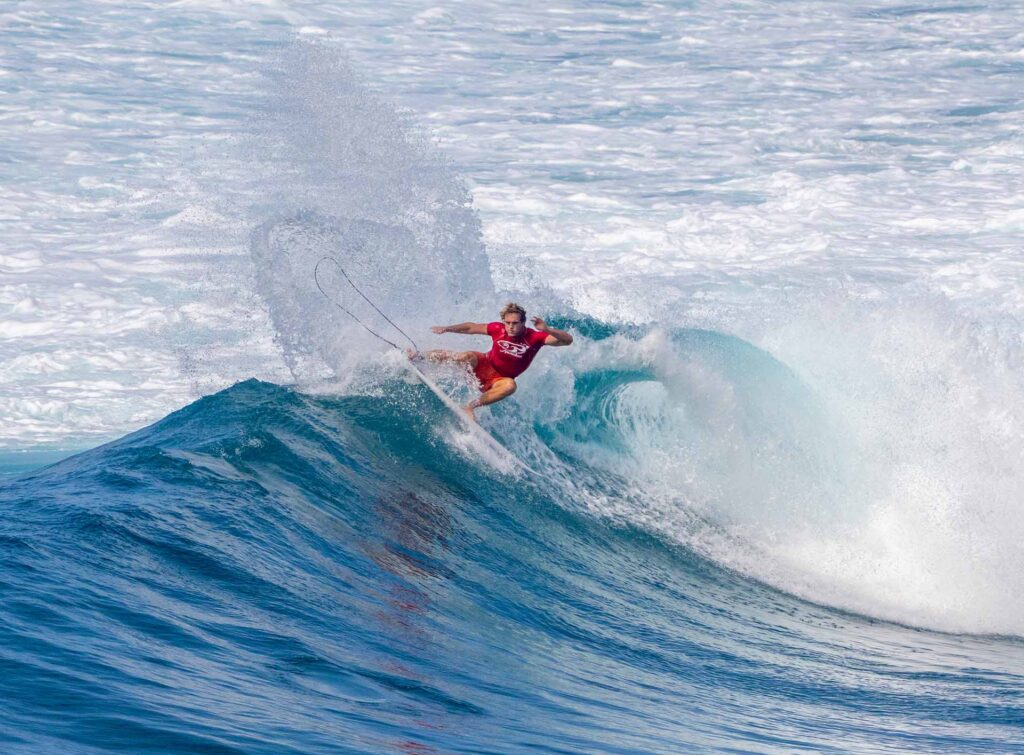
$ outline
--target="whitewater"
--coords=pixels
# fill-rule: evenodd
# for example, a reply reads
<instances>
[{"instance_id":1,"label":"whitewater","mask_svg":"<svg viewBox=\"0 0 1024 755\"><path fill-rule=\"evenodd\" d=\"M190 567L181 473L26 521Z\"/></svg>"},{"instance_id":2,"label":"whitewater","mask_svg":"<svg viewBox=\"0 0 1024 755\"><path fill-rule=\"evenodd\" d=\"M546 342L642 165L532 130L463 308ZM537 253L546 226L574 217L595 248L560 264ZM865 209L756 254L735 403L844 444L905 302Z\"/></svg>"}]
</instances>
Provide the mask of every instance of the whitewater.
<instances>
[{"instance_id":1,"label":"whitewater","mask_svg":"<svg viewBox=\"0 0 1024 755\"><path fill-rule=\"evenodd\" d=\"M0 8L0 748L20 752L338 752L1019 751L1024 749L1024 128L1024 9L1018 4L559 2L517 9L499 3L97 2L27 0ZM429 333L430 325L493 319L510 298L575 336L573 347L543 350L511 399L481 413L483 426L517 457L514 465L487 452L401 363L403 359L340 311L338 301L403 348L405 340L328 268L320 294L312 270L326 254L338 258L371 300L424 348L482 348L474 339ZM457 401L473 394L467 375L437 367L429 372Z\"/></svg>"}]
</instances>

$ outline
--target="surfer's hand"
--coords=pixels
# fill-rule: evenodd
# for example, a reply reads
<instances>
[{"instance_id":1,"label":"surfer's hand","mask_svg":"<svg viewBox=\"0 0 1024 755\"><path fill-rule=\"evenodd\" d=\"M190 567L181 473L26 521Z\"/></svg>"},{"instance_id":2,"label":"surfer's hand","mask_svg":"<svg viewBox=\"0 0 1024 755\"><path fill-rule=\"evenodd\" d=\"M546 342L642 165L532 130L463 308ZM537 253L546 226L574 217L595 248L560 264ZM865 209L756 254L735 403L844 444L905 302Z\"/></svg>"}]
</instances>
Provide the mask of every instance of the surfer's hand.
<instances>
[{"instance_id":1,"label":"surfer's hand","mask_svg":"<svg viewBox=\"0 0 1024 755\"><path fill-rule=\"evenodd\" d=\"M430 329L433 333L438 334L442 334L448 331L445 326L432 326Z\"/></svg>"},{"instance_id":2,"label":"surfer's hand","mask_svg":"<svg viewBox=\"0 0 1024 755\"><path fill-rule=\"evenodd\" d=\"M532 318L532 323L535 329L542 332L547 332L549 328L545 321L541 318L536 316Z\"/></svg>"}]
</instances>

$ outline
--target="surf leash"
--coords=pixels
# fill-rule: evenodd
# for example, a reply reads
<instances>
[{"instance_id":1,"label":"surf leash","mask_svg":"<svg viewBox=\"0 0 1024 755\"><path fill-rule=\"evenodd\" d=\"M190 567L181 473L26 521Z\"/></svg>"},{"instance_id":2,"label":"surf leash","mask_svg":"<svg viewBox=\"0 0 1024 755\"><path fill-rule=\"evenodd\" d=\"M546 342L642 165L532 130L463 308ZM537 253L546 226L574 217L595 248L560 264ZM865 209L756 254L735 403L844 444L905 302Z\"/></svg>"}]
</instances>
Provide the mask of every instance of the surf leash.
<instances>
[{"instance_id":1,"label":"surf leash","mask_svg":"<svg viewBox=\"0 0 1024 755\"><path fill-rule=\"evenodd\" d=\"M385 320L408 340L419 353L419 348L414 340L382 311L358 288L335 257L327 255L321 258L314 267L314 279L319 290L324 297L335 306L343 311L369 333L390 346L403 353L401 347L372 329L351 311L340 303L325 290L318 277L320 265L329 260L335 264L349 285ZM408 367L447 407L466 422L472 432L474 427L479 432L492 453L498 451L502 455L508 455L518 467L532 474L542 476L553 482L557 482L553 477L539 470L532 469L498 442L493 436L474 421L463 418L461 408L443 391L430 380L420 369L410 362Z\"/></svg>"},{"instance_id":2,"label":"surf leash","mask_svg":"<svg viewBox=\"0 0 1024 755\"><path fill-rule=\"evenodd\" d=\"M398 345L373 330L361 320L356 315L333 298L324 288L318 278L318 273L320 265L328 260L334 263L350 286L382 317L411 343L416 351L421 351L415 341L383 312L358 288L338 261L333 256L324 256L317 263L314 269L314 279L318 288L325 298L348 315L368 332L383 342L398 350L403 351Z\"/></svg>"}]
</instances>

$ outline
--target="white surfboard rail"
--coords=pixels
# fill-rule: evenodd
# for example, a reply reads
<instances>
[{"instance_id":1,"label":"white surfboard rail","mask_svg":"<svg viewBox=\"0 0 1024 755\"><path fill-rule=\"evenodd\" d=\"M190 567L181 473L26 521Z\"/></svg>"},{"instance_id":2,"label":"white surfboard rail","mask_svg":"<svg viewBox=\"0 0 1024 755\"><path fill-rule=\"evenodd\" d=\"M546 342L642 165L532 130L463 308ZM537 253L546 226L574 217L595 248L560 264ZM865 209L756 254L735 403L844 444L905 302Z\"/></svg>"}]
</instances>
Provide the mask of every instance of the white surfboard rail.
<instances>
[{"instance_id":1,"label":"white surfboard rail","mask_svg":"<svg viewBox=\"0 0 1024 755\"><path fill-rule=\"evenodd\" d=\"M490 433L469 417L462 407L453 400L435 383L412 362L407 362L408 369L441 400L444 405L459 419L465 429L470 432L473 437L485 446L487 450L495 455L500 459L508 461L524 470L529 469L517 457L494 438Z\"/></svg>"}]
</instances>

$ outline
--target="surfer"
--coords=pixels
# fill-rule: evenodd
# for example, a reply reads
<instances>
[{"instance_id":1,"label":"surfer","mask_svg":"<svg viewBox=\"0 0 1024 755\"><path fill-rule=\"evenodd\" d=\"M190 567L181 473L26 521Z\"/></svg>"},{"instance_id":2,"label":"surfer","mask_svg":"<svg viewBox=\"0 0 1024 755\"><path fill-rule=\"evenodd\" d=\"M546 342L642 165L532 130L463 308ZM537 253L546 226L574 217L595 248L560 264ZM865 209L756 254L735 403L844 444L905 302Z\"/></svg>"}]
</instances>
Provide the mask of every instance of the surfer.
<instances>
[{"instance_id":1,"label":"surfer","mask_svg":"<svg viewBox=\"0 0 1024 755\"><path fill-rule=\"evenodd\" d=\"M452 333L471 335L488 335L493 339L490 352L433 350L422 353L410 349L406 351L411 360L425 359L430 362L463 364L469 367L477 379L481 395L465 405L464 411L475 421L474 409L505 399L517 390L515 378L527 369L542 346L568 346L574 341L570 333L550 327L541 317L532 317L534 328L526 327L526 310L518 304L510 302L500 311L501 320L485 324L468 322L445 326L432 326L431 331L437 334Z\"/></svg>"}]
</instances>

